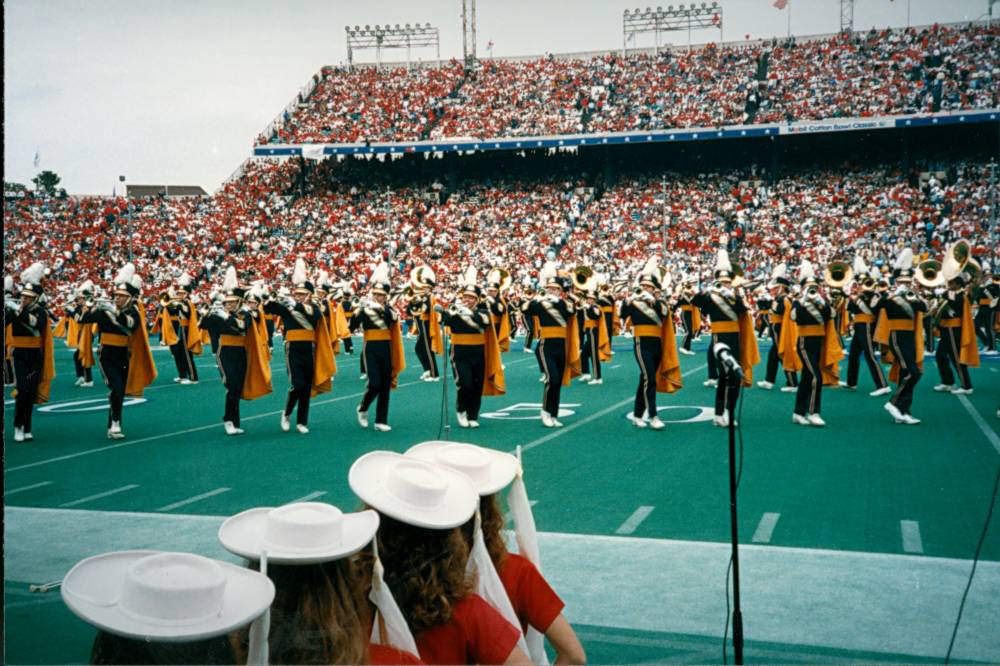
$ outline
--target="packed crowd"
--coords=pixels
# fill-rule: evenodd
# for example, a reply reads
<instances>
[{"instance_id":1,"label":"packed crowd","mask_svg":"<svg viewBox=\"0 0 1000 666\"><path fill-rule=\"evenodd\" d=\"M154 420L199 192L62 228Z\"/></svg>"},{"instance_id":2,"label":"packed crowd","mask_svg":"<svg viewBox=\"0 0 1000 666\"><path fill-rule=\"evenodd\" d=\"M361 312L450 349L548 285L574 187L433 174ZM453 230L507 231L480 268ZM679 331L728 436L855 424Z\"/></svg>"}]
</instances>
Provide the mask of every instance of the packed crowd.
<instances>
[{"instance_id":1,"label":"packed crowd","mask_svg":"<svg viewBox=\"0 0 1000 666\"><path fill-rule=\"evenodd\" d=\"M446 189L435 179L383 186L363 175L379 171L330 160L302 171L303 162L263 161L249 164L244 175L211 197L188 199L149 199L128 204L124 198L12 198L5 207L5 274L10 275L33 261L46 262L53 282L66 292L87 278L107 285L113 269L130 258L147 281L147 292L156 293L181 272L192 275L203 298L221 281L221 269L232 263L242 275L280 285L288 280L296 257L340 280L353 279L362 288L374 263L386 259L404 276L415 265L427 264L441 275L456 276L468 265L506 267L520 285L534 282L545 259L556 258L568 266L589 265L615 279L629 279L653 250L679 273L707 276L714 250L723 239L749 275L764 274L777 262L804 255L821 265L835 256L862 256L868 264L888 265L902 243L937 253L957 238L969 238L989 264L997 265L1000 242L987 236L992 199L987 165L963 162L950 166L940 180L883 169L802 172L770 182L750 173L731 172L694 175L647 173L620 176L608 183L585 176L556 173L540 178L472 179Z\"/></svg>"},{"instance_id":2,"label":"packed crowd","mask_svg":"<svg viewBox=\"0 0 1000 666\"><path fill-rule=\"evenodd\" d=\"M587 59L488 60L466 73L456 60L439 69L324 68L312 93L278 124L272 135L258 137L258 143L331 143L405 141L463 137L488 138L697 127L971 109L1000 107L1000 28L977 25L953 27L935 26L926 29L886 30L832 36L810 41L788 40L722 47L712 44L690 51L631 54L611 53Z\"/></svg>"}]
</instances>

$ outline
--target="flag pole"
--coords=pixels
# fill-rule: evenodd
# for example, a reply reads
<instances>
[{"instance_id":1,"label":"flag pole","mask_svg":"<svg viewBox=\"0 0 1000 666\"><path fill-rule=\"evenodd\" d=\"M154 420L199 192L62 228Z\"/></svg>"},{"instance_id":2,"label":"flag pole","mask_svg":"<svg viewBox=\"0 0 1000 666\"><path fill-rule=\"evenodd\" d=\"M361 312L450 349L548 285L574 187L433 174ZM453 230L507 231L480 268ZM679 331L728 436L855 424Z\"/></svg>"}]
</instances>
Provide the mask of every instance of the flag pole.
<instances>
[{"instance_id":1,"label":"flag pole","mask_svg":"<svg viewBox=\"0 0 1000 666\"><path fill-rule=\"evenodd\" d=\"M787 36L790 40L791 32L791 8L792 4L791 0L788 0L787 5Z\"/></svg>"}]
</instances>

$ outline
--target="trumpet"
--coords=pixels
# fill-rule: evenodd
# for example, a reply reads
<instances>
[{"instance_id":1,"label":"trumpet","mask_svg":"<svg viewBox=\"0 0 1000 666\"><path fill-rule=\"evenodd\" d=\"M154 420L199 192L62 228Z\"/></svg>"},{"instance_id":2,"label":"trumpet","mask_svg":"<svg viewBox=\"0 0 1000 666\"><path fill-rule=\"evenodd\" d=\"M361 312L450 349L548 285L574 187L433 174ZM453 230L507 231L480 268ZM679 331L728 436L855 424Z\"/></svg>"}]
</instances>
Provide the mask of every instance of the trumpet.
<instances>
[{"instance_id":1,"label":"trumpet","mask_svg":"<svg viewBox=\"0 0 1000 666\"><path fill-rule=\"evenodd\" d=\"M804 295L806 298L813 299L819 296L819 290L817 286L811 285L805 290Z\"/></svg>"}]
</instances>

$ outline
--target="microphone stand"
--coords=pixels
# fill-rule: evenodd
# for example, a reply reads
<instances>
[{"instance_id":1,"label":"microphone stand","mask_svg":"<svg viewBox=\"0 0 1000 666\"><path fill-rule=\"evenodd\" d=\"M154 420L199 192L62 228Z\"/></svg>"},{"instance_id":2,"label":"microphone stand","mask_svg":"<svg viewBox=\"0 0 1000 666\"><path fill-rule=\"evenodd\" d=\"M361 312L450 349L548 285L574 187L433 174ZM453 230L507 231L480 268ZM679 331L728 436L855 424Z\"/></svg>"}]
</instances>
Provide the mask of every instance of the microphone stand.
<instances>
[{"instance_id":1,"label":"microphone stand","mask_svg":"<svg viewBox=\"0 0 1000 666\"><path fill-rule=\"evenodd\" d=\"M442 388L442 400L441 404L442 422L442 428L439 437L445 441L449 441L450 435L450 418L448 406L448 365L450 341L444 334L444 325L442 320L439 329L444 345L444 358L442 364L443 366L441 378Z\"/></svg>"},{"instance_id":2,"label":"microphone stand","mask_svg":"<svg viewBox=\"0 0 1000 666\"><path fill-rule=\"evenodd\" d=\"M730 507L733 577L733 594L734 606L732 619L733 625L733 642L736 665L743 665L743 631L740 593L737 512L737 490L736 451L735 408L739 401L739 392L735 403L729 411L728 436ZM719 360L720 374L728 381L738 382L739 390L742 391L742 383L739 374L730 369Z\"/></svg>"}]
</instances>

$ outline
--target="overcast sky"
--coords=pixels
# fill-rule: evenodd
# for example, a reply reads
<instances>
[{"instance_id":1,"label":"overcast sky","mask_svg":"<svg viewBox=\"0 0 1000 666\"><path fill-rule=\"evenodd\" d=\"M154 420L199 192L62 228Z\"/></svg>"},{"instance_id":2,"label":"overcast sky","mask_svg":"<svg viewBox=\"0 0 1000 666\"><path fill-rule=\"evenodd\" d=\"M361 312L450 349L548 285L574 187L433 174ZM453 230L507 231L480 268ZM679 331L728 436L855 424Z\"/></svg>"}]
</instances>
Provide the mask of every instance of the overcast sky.
<instances>
[{"instance_id":1,"label":"overcast sky","mask_svg":"<svg viewBox=\"0 0 1000 666\"><path fill-rule=\"evenodd\" d=\"M253 140L321 66L346 61L345 24L427 22L441 29L441 57L461 56L460 0L6 0L4 7L4 180L26 183L41 169L56 171L70 194L109 194L120 174L136 184L200 185L211 193L250 154ZM621 0L478 0L478 49L485 56L487 42L493 41L496 56L620 48L622 9L647 6ZM787 14L772 7L773 0L723 0L725 40L785 35ZM909 0L911 24L973 20L985 14L988 0ZM802 35L835 32L839 26L839 0L791 0L791 32ZM908 0L856 0L855 29L906 25ZM717 40L717 31L695 32L694 43ZM686 43L687 33L677 33L673 43ZM40 168L32 166L37 150ZM372 53L357 60L375 60Z\"/></svg>"}]
</instances>

